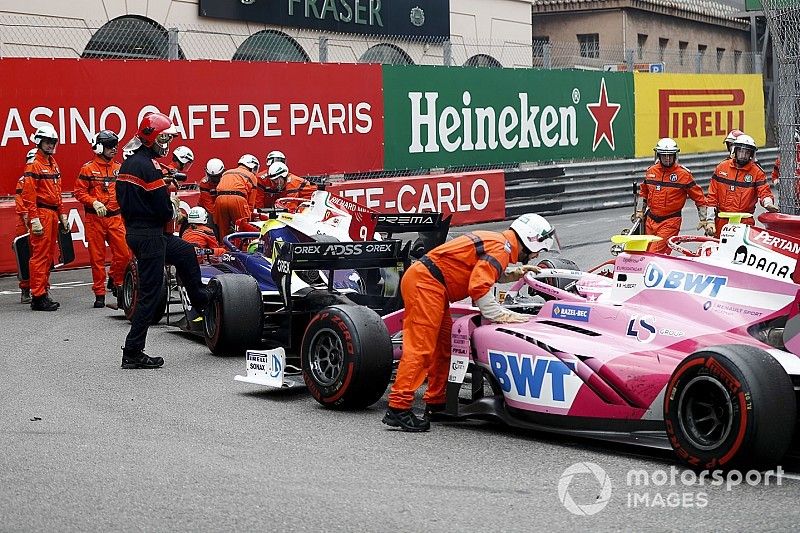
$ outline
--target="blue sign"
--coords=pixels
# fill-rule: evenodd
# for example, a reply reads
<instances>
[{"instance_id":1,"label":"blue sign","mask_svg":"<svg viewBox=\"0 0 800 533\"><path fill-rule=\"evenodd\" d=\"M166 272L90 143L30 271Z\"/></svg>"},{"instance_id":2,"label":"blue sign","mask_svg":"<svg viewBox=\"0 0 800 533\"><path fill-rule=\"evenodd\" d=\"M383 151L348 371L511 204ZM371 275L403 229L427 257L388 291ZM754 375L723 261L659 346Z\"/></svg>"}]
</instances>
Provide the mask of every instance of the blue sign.
<instances>
[{"instance_id":1,"label":"blue sign","mask_svg":"<svg viewBox=\"0 0 800 533\"><path fill-rule=\"evenodd\" d=\"M664 72L665 67L665 63L651 63L649 67L649 72L654 73L660 73Z\"/></svg>"},{"instance_id":2,"label":"blue sign","mask_svg":"<svg viewBox=\"0 0 800 533\"><path fill-rule=\"evenodd\" d=\"M721 288L727 284L727 277L723 276L709 275L674 270L665 273L659 266L654 263L649 263L646 268L644 275L644 284L646 287L681 291L701 295L706 294L712 298L716 297Z\"/></svg>"},{"instance_id":3,"label":"blue sign","mask_svg":"<svg viewBox=\"0 0 800 533\"><path fill-rule=\"evenodd\" d=\"M569 376L574 375L575 363L540 357L517 357L517 354L509 354L489 350L489 362L492 371L503 391L510 393L513 387L517 395L537 399L543 399L558 403L564 403L568 401L565 392L565 380ZM543 386L548 378L550 382L549 398L543 398Z\"/></svg>"},{"instance_id":4,"label":"blue sign","mask_svg":"<svg viewBox=\"0 0 800 533\"><path fill-rule=\"evenodd\" d=\"M576 305L557 304L553 306L551 317L554 318L587 322L589 321L590 308Z\"/></svg>"}]
</instances>

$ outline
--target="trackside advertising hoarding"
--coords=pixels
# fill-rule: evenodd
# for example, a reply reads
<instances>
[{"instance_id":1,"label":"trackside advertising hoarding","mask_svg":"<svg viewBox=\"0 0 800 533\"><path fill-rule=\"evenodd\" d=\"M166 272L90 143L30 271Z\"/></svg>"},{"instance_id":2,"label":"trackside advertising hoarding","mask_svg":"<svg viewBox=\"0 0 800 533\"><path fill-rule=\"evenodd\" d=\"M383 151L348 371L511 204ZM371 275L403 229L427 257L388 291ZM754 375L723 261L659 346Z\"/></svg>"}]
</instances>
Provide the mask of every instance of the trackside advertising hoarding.
<instances>
[{"instance_id":1,"label":"trackside advertising hoarding","mask_svg":"<svg viewBox=\"0 0 800 533\"><path fill-rule=\"evenodd\" d=\"M724 151L723 139L731 129L739 129L752 136L760 147L765 143L765 120L762 76L754 74L728 75L672 74L652 74L634 73L636 101L636 156L645 157L653 154L653 148L658 139L668 137L675 139L683 153Z\"/></svg>"},{"instance_id":2,"label":"trackside advertising hoarding","mask_svg":"<svg viewBox=\"0 0 800 533\"><path fill-rule=\"evenodd\" d=\"M201 179L207 159L219 156L229 168L234 166L243 153L253 153L262 163L269 150L281 150L286 154L291 172L302 175L383 169L383 106L380 65L296 63L258 63L215 61L139 61L2 58L0 62L0 77L4 81L0 96L0 162L0 195L13 194L14 186L23 169L26 152L34 146L29 137L41 123L51 123L61 135L56 157L62 172L64 191L70 191L81 165L93 157L88 140L99 130L110 129L120 134L123 144L135 134L140 118L148 111L160 111L169 115L180 131L180 138L173 140L172 148L183 144L194 150L196 164L189 172L189 182Z\"/></svg>"},{"instance_id":3,"label":"trackside advertising hoarding","mask_svg":"<svg viewBox=\"0 0 800 533\"><path fill-rule=\"evenodd\" d=\"M328 185L327 190L382 213L441 212L445 215L453 214L453 224L458 225L501 220L505 219L505 178L502 169L476 172L456 173L375 180L358 180L338 182Z\"/></svg>"},{"instance_id":4,"label":"trackside advertising hoarding","mask_svg":"<svg viewBox=\"0 0 800 533\"><path fill-rule=\"evenodd\" d=\"M626 158L633 156L633 76L629 73L554 71L526 69L447 68L419 66L383 66L386 144L385 153L385 168L425 168L527 161L592 158Z\"/></svg>"}]
</instances>

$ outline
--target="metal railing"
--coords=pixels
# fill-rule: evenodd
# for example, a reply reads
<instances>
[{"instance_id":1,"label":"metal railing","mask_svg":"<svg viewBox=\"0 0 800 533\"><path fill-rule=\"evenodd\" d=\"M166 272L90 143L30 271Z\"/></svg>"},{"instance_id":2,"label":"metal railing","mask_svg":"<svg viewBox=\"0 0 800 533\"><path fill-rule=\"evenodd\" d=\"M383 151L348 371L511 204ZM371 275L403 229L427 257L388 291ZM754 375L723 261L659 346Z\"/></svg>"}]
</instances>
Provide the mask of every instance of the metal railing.
<instances>
[{"instance_id":1,"label":"metal railing","mask_svg":"<svg viewBox=\"0 0 800 533\"><path fill-rule=\"evenodd\" d=\"M522 170L506 172L506 217L510 218L529 212L548 215L608 209L632 205L631 182L641 180L645 171L653 162L652 158L565 164L561 163ZM682 155L679 162L691 170L697 183L706 191L715 167L722 159L722 153L713 153ZM777 148L766 148L758 151L759 162L769 176L779 152Z\"/></svg>"}]
</instances>

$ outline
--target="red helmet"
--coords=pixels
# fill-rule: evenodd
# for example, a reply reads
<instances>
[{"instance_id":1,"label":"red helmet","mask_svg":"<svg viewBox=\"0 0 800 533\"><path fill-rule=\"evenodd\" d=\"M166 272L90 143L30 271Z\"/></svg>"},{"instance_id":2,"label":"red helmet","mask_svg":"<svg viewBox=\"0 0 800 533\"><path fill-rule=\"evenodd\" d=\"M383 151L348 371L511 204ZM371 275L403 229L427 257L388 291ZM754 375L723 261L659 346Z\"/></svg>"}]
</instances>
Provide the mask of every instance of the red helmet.
<instances>
[{"instance_id":1,"label":"red helmet","mask_svg":"<svg viewBox=\"0 0 800 533\"><path fill-rule=\"evenodd\" d=\"M170 119L165 114L154 112L146 114L143 118L138 129L137 135L145 146L152 147L162 156L168 152L168 146L173 136L178 134L178 131Z\"/></svg>"}]
</instances>

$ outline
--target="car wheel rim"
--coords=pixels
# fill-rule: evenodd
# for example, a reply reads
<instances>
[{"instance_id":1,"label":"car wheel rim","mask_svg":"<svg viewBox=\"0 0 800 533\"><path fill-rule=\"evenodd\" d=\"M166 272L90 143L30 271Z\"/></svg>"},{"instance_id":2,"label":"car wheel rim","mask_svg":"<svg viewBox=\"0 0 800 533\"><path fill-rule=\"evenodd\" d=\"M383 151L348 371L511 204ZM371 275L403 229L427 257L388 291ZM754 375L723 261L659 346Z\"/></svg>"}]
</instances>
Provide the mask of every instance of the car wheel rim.
<instances>
[{"instance_id":1,"label":"car wheel rim","mask_svg":"<svg viewBox=\"0 0 800 533\"><path fill-rule=\"evenodd\" d=\"M344 356L343 346L340 338L334 330L325 328L319 331L313 336L310 343L309 358L310 371L313 377L315 382L322 386L329 386L334 384L337 380L342 372L344 361Z\"/></svg>"},{"instance_id":2,"label":"car wheel rim","mask_svg":"<svg viewBox=\"0 0 800 533\"><path fill-rule=\"evenodd\" d=\"M690 380L683 389L680 395L678 403L679 422L682 432L694 447L704 451L716 449L727 439L730 434L733 423L734 413L733 402L729 392L720 381L711 376L697 376Z\"/></svg>"},{"instance_id":3,"label":"car wheel rim","mask_svg":"<svg viewBox=\"0 0 800 533\"><path fill-rule=\"evenodd\" d=\"M123 296L123 309L130 309L134 300L134 296L133 294L134 288L134 284L133 275L130 271L125 277L122 290Z\"/></svg>"},{"instance_id":4,"label":"car wheel rim","mask_svg":"<svg viewBox=\"0 0 800 533\"><path fill-rule=\"evenodd\" d=\"M204 318L204 325L206 336L211 339L214 339L217 331L218 311L218 301L212 301L207 307Z\"/></svg>"}]
</instances>

